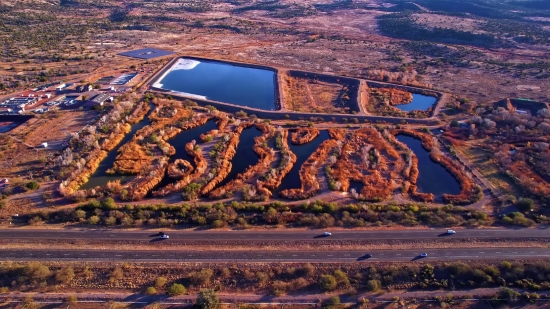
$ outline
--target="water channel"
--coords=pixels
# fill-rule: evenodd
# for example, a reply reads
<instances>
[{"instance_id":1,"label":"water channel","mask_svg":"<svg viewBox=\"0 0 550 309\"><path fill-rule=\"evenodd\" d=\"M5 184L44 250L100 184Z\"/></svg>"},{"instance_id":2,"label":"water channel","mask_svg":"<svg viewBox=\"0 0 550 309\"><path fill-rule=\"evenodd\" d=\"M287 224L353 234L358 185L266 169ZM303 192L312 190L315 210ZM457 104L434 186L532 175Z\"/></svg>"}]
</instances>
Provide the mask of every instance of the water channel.
<instances>
[{"instance_id":1,"label":"water channel","mask_svg":"<svg viewBox=\"0 0 550 309\"><path fill-rule=\"evenodd\" d=\"M398 105L394 106L397 108L404 111L412 111L416 110L425 111L427 110L434 105L437 100L437 98L436 97L424 95L416 93L413 93L413 99L411 103Z\"/></svg>"},{"instance_id":2,"label":"water channel","mask_svg":"<svg viewBox=\"0 0 550 309\"><path fill-rule=\"evenodd\" d=\"M136 132L142 128L146 126L150 125L149 116L151 112L156 108L151 102L150 106L150 110L147 114L143 120L138 123L131 126L131 130L112 151L110 151L105 159L101 161L96 171L92 174L87 183L86 183L79 189L89 189L94 188L98 186L104 186L110 181L121 180L121 182L126 182L133 178L133 175L110 175L105 172L112 167L118 154L118 150L124 145L131 140Z\"/></svg>"},{"instance_id":3,"label":"water channel","mask_svg":"<svg viewBox=\"0 0 550 309\"><path fill-rule=\"evenodd\" d=\"M459 194L461 190L460 186L458 182L451 173L446 170L443 166L433 161L430 157L429 152L424 149L420 140L410 136L404 135L397 135L396 138L407 146L418 158L418 163L419 175L417 181L417 191L424 193L433 193L436 199L442 198L443 194Z\"/></svg>"},{"instance_id":4,"label":"water channel","mask_svg":"<svg viewBox=\"0 0 550 309\"><path fill-rule=\"evenodd\" d=\"M159 79L153 86L158 88L175 92L193 98L211 100L267 110L276 110L275 101L276 93L275 89L276 83L276 73L271 70L237 65L218 61L200 60L181 58L163 75Z\"/></svg>"},{"instance_id":5,"label":"water channel","mask_svg":"<svg viewBox=\"0 0 550 309\"><path fill-rule=\"evenodd\" d=\"M299 173L301 167L313 152L320 146L322 142L329 139L330 137L327 130L321 130L319 135L315 139L308 143L301 145L293 145L291 142L291 133L288 137L288 142L290 150L296 155L297 159L294 165L291 170L282 181L281 185L274 191L274 196L277 196L279 192L288 189L300 188L301 184L300 180Z\"/></svg>"},{"instance_id":6,"label":"water channel","mask_svg":"<svg viewBox=\"0 0 550 309\"><path fill-rule=\"evenodd\" d=\"M255 153L253 149L254 145L254 139L262 135L262 132L254 127L243 130L240 136L240 140L237 146L236 153L231 161L232 167L228 176L217 185L217 188L221 187L228 183L232 180L235 179L238 174L244 172L248 167L256 164L259 160L259 156Z\"/></svg>"}]
</instances>

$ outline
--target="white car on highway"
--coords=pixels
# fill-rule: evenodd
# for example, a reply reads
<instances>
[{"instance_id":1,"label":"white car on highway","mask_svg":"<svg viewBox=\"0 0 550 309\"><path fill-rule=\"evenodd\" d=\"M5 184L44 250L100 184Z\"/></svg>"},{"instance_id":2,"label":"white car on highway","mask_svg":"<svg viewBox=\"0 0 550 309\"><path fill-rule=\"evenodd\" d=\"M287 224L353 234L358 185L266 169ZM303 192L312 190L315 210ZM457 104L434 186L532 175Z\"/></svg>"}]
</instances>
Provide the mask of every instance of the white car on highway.
<instances>
[{"instance_id":1,"label":"white car on highway","mask_svg":"<svg viewBox=\"0 0 550 309\"><path fill-rule=\"evenodd\" d=\"M420 257L426 257L429 255L426 253L422 253L421 252Z\"/></svg>"},{"instance_id":2,"label":"white car on highway","mask_svg":"<svg viewBox=\"0 0 550 309\"><path fill-rule=\"evenodd\" d=\"M323 236L330 236L333 235L329 232L325 232L324 231Z\"/></svg>"},{"instance_id":3,"label":"white car on highway","mask_svg":"<svg viewBox=\"0 0 550 309\"><path fill-rule=\"evenodd\" d=\"M169 236L165 234L161 236L161 239L169 239Z\"/></svg>"},{"instance_id":4,"label":"white car on highway","mask_svg":"<svg viewBox=\"0 0 550 309\"><path fill-rule=\"evenodd\" d=\"M455 234L456 234L456 231L454 230L447 230L447 232L446 233L450 235Z\"/></svg>"}]
</instances>

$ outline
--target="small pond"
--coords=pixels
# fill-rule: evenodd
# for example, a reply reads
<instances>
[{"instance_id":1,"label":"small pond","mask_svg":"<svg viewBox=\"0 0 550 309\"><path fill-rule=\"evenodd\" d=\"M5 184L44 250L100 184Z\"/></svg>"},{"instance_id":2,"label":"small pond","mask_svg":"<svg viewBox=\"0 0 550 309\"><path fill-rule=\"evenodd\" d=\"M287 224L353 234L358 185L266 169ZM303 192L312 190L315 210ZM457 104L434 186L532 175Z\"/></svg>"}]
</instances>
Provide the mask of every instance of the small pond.
<instances>
[{"instance_id":1,"label":"small pond","mask_svg":"<svg viewBox=\"0 0 550 309\"><path fill-rule=\"evenodd\" d=\"M210 61L181 58L164 74L157 80L153 87L171 91L193 98L211 100L267 110L276 110L275 101L276 93L275 89L276 83L276 74L272 70L249 67L216 61Z\"/></svg>"},{"instance_id":2,"label":"small pond","mask_svg":"<svg viewBox=\"0 0 550 309\"><path fill-rule=\"evenodd\" d=\"M461 189L459 184L452 174L447 171L443 166L433 161L430 157L429 152L424 149L420 140L406 135L397 135L396 139L408 146L408 147L418 158L418 164L419 174L417 182L417 191L424 193L433 193L436 199L442 198L443 194L460 194Z\"/></svg>"},{"instance_id":3,"label":"small pond","mask_svg":"<svg viewBox=\"0 0 550 309\"><path fill-rule=\"evenodd\" d=\"M97 186L105 186L109 181L120 180L123 182L130 180L134 175L110 175L105 172L112 167L118 154L118 149L131 140L135 133L140 129L150 124L149 117L150 114L155 108L153 104L150 104L150 110L143 120L140 122L131 126L131 130L113 150L109 152L106 158L99 164L98 168L94 174L89 178L88 182L83 185L80 189L89 189L94 188Z\"/></svg>"},{"instance_id":4,"label":"small pond","mask_svg":"<svg viewBox=\"0 0 550 309\"><path fill-rule=\"evenodd\" d=\"M288 143L291 151L296 155L297 159L294 165L289 173L285 177L282 181L281 185L275 190L275 195L279 193L280 191L288 189L300 188L301 184L300 180L299 173L301 167L313 152L319 147L321 143L330 138L327 130L322 130L319 135L312 141L308 143L301 145L293 145L291 142L291 134L289 134L288 139Z\"/></svg>"},{"instance_id":5,"label":"small pond","mask_svg":"<svg viewBox=\"0 0 550 309\"><path fill-rule=\"evenodd\" d=\"M262 132L254 127L243 130L240 136L240 140L237 147L236 152L231 162L232 167L228 176L217 185L217 188L221 187L228 183L232 180L236 178L237 175L245 171L248 167L256 164L259 160L259 156L255 153L253 149L254 145L254 139L262 135Z\"/></svg>"},{"instance_id":6,"label":"small pond","mask_svg":"<svg viewBox=\"0 0 550 309\"><path fill-rule=\"evenodd\" d=\"M362 182L352 181L351 180L348 190L350 193L353 188L356 191L354 192L360 193L362 190L364 186Z\"/></svg>"},{"instance_id":7,"label":"small pond","mask_svg":"<svg viewBox=\"0 0 550 309\"><path fill-rule=\"evenodd\" d=\"M410 112L415 110L426 111L435 104L435 103L437 99L436 97L413 93L413 98L412 102L407 104L397 105L395 107L401 110Z\"/></svg>"}]
</instances>

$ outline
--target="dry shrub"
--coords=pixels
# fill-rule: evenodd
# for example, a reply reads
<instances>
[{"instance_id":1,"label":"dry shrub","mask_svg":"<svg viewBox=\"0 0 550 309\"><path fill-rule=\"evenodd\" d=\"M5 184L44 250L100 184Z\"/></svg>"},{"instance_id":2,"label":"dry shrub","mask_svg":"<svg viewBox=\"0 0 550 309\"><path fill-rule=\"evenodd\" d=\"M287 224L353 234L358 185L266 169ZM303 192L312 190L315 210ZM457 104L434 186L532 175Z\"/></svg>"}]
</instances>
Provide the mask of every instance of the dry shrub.
<instances>
[{"instance_id":1,"label":"dry shrub","mask_svg":"<svg viewBox=\"0 0 550 309\"><path fill-rule=\"evenodd\" d=\"M177 159L171 165L170 163L167 170L167 174L170 178L181 179L191 174L193 170L193 167L191 163L185 160L181 159Z\"/></svg>"},{"instance_id":2,"label":"dry shrub","mask_svg":"<svg viewBox=\"0 0 550 309\"><path fill-rule=\"evenodd\" d=\"M319 129L313 128L301 128L291 134L291 138L292 144L299 145L305 144L310 142L317 137L320 133Z\"/></svg>"},{"instance_id":3,"label":"dry shrub","mask_svg":"<svg viewBox=\"0 0 550 309\"><path fill-rule=\"evenodd\" d=\"M406 91L394 88L378 88L377 91L388 103L389 104L393 106L398 105L411 103L413 99L413 96L411 92Z\"/></svg>"}]
</instances>

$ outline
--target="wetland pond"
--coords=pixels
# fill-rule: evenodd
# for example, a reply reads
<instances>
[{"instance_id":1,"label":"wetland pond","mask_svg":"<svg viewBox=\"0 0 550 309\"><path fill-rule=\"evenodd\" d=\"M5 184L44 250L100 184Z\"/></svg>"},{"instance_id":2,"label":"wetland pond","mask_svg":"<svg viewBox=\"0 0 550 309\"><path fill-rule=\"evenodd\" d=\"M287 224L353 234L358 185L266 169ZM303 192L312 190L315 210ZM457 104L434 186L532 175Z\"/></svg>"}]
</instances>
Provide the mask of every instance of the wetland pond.
<instances>
[{"instance_id":1,"label":"wetland pond","mask_svg":"<svg viewBox=\"0 0 550 309\"><path fill-rule=\"evenodd\" d=\"M319 147L321 143L330 138L327 130L321 130L319 136L318 136L310 142L302 145L295 145L291 143L291 134L289 134L288 139L288 143L291 151L295 154L297 158L296 162L289 173L285 177L282 181L281 185L274 190L274 196L280 192L284 190L289 189L300 188L301 184L300 180L299 173L301 167L313 152Z\"/></svg>"},{"instance_id":2,"label":"wetland pond","mask_svg":"<svg viewBox=\"0 0 550 309\"><path fill-rule=\"evenodd\" d=\"M395 105L395 107L401 110L410 112L415 110L426 111L431 107L434 105L437 100L437 98L436 97L413 93L413 98L412 102L407 104Z\"/></svg>"},{"instance_id":3,"label":"wetland pond","mask_svg":"<svg viewBox=\"0 0 550 309\"><path fill-rule=\"evenodd\" d=\"M237 177L237 175L243 172L250 166L257 164L259 160L259 156L254 152L253 148L255 143L254 139L262 135L262 132L254 127L252 127L243 130L240 136L240 139L234 156L231 161L232 166L230 172L216 187L217 188L221 187L228 183Z\"/></svg>"},{"instance_id":4,"label":"wetland pond","mask_svg":"<svg viewBox=\"0 0 550 309\"><path fill-rule=\"evenodd\" d=\"M451 173L446 170L443 166L433 161L430 157L429 152L424 149L420 140L406 135L397 135L396 139L403 143L417 156L419 173L417 181L417 188L418 192L435 194L434 195L436 199L442 198L443 194L459 194L461 190L460 186L458 182Z\"/></svg>"},{"instance_id":5,"label":"wetland pond","mask_svg":"<svg viewBox=\"0 0 550 309\"><path fill-rule=\"evenodd\" d=\"M166 90L192 98L216 101L266 110L275 110L276 84L276 72L271 70L238 65L217 61L210 61L181 58L165 73L155 82L154 87Z\"/></svg>"},{"instance_id":6,"label":"wetland pond","mask_svg":"<svg viewBox=\"0 0 550 309\"><path fill-rule=\"evenodd\" d=\"M134 177L133 175L110 175L105 172L112 167L118 154L118 150L124 145L131 140L135 133L140 129L150 124L149 117L150 113L156 108L153 104L150 104L150 110L144 118L143 120L138 123L131 126L131 130L112 151L110 151L105 159L101 161L96 171L92 174L87 183L81 186L80 189L89 189L94 188L98 186L104 186L110 181L121 180L121 182L127 181Z\"/></svg>"}]
</instances>

